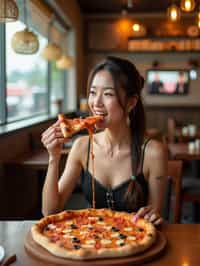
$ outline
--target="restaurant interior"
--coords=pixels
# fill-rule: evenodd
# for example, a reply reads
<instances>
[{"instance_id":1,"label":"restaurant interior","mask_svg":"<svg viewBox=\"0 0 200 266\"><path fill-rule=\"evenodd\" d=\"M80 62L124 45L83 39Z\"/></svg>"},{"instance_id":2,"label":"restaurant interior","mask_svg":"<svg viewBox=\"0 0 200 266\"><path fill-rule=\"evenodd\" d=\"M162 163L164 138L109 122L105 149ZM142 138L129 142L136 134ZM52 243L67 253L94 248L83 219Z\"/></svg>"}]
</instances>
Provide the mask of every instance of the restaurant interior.
<instances>
[{"instance_id":1,"label":"restaurant interior","mask_svg":"<svg viewBox=\"0 0 200 266\"><path fill-rule=\"evenodd\" d=\"M104 0L99 1L87 0L28 0L4 1L0 0L0 220L31 220L41 218L41 194L48 163L48 154L41 142L41 133L57 120L58 113L64 113L68 118L83 117L88 115L86 84L90 69L101 59L109 55L118 56L133 61L145 79L145 84L143 90L143 102L145 107L147 124L146 136L157 139L167 145L169 155L167 191L164 204L163 213L167 221L171 223L199 223L200 179L200 124L199 120L200 104L200 92L199 88L200 74L200 1L191 1L191 6L184 6L184 1L178 1L164 0L160 1ZM80 209L86 206L78 183L66 208ZM78 136L74 137L63 149L60 171L62 171L73 141ZM175 88L182 73L186 85L180 89ZM156 74L160 78L162 88L152 86Z\"/></svg>"},{"instance_id":2,"label":"restaurant interior","mask_svg":"<svg viewBox=\"0 0 200 266\"><path fill-rule=\"evenodd\" d=\"M149 266L200 266L199 248L200 240L200 85L200 0L162 0L158 1L138 0L0 0L0 265L32 266L79 265L142 265L147 262ZM85 261L58 258L44 250L34 242L31 227L45 215L42 211L42 192L49 163L49 154L41 140L42 133L58 120L58 114L64 114L68 119L85 118L90 114L88 106L87 81L90 71L95 64L109 55L126 59L134 63L145 81L142 96L146 117L145 139L155 139L165 147L168 154L166 184L164 189L161 214L164 222L156 228L156 242L145 252L135 256L108 259ZM70 198L65 205L65 210L78 210L88 208L88 203L83 195L80 176ZM81 136L89 134L85 129L75 134L63 144L59 169L59 176L61 176L73 144ZM60 248L66 247L68 240L62 243L58 242ZM137 219L131 222L132 227L137 226ZM140 242L133 235L132 241ZM132 176L132 181L138 177ZM91 153L93 160L95 155ZM122 214L120 220L124 219Z\"/></svg>"}]
</instances>

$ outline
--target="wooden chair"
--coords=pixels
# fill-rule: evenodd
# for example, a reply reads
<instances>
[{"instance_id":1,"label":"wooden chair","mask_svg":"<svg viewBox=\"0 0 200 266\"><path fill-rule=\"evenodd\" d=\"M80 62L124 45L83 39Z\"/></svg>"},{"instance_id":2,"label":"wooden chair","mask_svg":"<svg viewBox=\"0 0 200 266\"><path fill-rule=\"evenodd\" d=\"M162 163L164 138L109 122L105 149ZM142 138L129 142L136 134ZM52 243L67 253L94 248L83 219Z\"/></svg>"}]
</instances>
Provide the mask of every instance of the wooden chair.
<instances>
[{"instance_id":1,"label":"wooden chair","mask_svg":"<svg viewBox=\"0 0 200 266\"><path fill-rule=\"evenodd\" d=\"M173 211L173 215L172 222L174 223L178 223L180 222L181 210L181 196L182 176L182 170L183 162L179 160L171 160L173 161L168 161L168 174L167 181L166 196L165 209L165 213L167 213L167 218L165 214L165 218L169 219L169 215L171 207L172 206Z\"/></svg>"},{"instance_id":2,"label":"wooden chair","mask_svg":"<svg viewBox=\"0 0 200 266\"><path fill-rule=\"evenodd\" d=\"M168 214L172 206L173 213L173 217L172 222L175 223L180 223L181 221L181 216L183 204L185 202L191 202L193 203L194 213L194 220L196 220L199 215L198 215L200 203L200 177L184 177L182 176L182 172L183 162L179 160L176 160L172 161L168 161L168 172L167 195L167 200L166 198L168 209Z\"/></svg>"},{"instance_id":3,"label":"wooden chair","mask_svg":"<svg viewBox=\"0 0 200 266\"><path fill-rule=\"evenodd\" d=\"M174 143L175 141L175 132L176 124L175 119L169 117L167 120L167 137L168 143Z\"/></svg>"}]
</instances>

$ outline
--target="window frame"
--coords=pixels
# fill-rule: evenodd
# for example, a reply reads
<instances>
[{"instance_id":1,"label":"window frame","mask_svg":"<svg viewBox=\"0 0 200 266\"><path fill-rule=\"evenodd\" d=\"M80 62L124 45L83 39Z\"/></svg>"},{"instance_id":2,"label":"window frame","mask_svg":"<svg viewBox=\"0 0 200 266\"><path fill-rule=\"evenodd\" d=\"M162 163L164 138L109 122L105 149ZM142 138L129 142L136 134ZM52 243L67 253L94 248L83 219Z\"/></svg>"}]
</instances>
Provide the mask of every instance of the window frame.
<instances>
[{"instance_id":1,"label":"window frame","mask_svg":"<svg viewBox=\"0 0 200 266\"><path fill-rule=\"evenodd\" d=\"M6 35L5 29L5 25L4 23L0 23L0 63L0 74L1 78L0 79L0 112L0 125L6 124L7 118L7 113L6 96L6 52L6 38L5 33Z\"/></svg>"}]
</instances>

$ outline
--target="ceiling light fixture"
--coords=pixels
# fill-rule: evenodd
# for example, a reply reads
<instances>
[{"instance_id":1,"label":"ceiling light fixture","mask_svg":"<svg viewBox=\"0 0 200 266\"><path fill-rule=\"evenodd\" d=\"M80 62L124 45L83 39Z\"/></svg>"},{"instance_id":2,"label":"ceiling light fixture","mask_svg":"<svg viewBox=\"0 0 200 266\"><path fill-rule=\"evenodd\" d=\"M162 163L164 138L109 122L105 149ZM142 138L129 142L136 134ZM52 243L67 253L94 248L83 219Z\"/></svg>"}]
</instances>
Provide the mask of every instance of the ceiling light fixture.
<instances>
[{"instance_id":1,"label":"ceiling light fixture","mask_svg":"<svg viewBox=\"0 0 200 266\"><path fill-rule=\"evenodd\" d=\"M195 0L181 0L180 6L182 11L183 10L185 12L190 12L194 10L195 6Z\"/></svg>"},{"instance_id":2,"label":"ceiling light fixture","mask_svg":"<svg viewBox=\"0 0 200 266\"><path fill-rule=\"evenodd\" d=\"M18 7L14 0L0 0L0 22L4 23L9 22L14 22L18 19L19 13Z\"/></svg>"},{"instance_id":3,"label":"ceiling light fixture","mask_svg":"<svg viewBox=\"0 0 200 266\"><path fill-rule=\"evenodd\" d=\"M37 52L39 48L39 41L37 35L33 32L28 29L28 25L27 12L26 0L24 0L24 22L26 26L26 27L23 31L19 31L15 33L12 37L11 41L11 45L13 49L16 53L23 54L33 54Z\"/></svg>"},{"instance_id":4,"label":"ceiling light fixture","mask_svg":"<svg viewBox=\"0 0 200 266\"><path fill-rule=\"evenodd\" d=\"M167 15L170 20L174 22L178 21L180 19L181 13L179 7L174 4L172 4L167 10Z\"/></svg>"},{"instance_id":5,"label":"ceiling light fixture","mask_svg":"<svg viewBox=\"0 0 200 266\"><path fill-rule=\"evenodd\" d=\"M48 39L49 43L45 46L42 52L42 54L43 58L49 61L55 61L61 58L62 54L62 49L56 44L52 42L51 44L51 30L54 19L54 17L52 14L51 20L48 26Z\"/></svg>"}]
</instances>

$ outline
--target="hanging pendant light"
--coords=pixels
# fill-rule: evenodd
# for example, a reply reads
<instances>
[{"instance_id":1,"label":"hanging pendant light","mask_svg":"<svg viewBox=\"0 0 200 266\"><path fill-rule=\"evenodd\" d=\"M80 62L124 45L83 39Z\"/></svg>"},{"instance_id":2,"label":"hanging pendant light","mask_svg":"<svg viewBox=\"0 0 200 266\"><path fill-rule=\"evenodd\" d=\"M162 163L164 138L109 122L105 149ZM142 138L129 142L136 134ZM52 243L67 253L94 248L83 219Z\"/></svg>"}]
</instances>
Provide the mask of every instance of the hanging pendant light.
<instances>
[{"instance_id":1,"label":"hanging pendant light","mask_svg":"<svg viewBox=\"0 0 200 266\"><path fill-rule=\"evenodd\" d=\"M59 59L62 55L62 51L60 47L57 44L53 43L48 43L43 50L42 53L43 58L49 61L55 61Z\"/></svg>"},{"instance_id":2,"label":"hanging pendant light","mask_svg":"<svg viewBox=\"0 0 200 266\"><path fill-rule=\"evenodd\" d=\"M42 54L43 58L49 61L55 61L59 59L60 57L61 59L62 53L62 49L56 44L55 43L51 43L51 28L54 20L54 16L52 14L51 20L48 26L48 39L49 43L45 46L42 52Z\"/></svg>"},{"instance_id":3,"label":"hanging pendant light","mask_svg":"<svg viewBox=\"0 0 200 266\"><path fill-rule=\"evenodd\" d=\"M167 15L171 21L175 22L179 20L180 18L180 11L179 7L174 4L172 4L167 10Z\"/></svg>"},{"instance_id":4,"label":"hanging pendant light","mask_svg":"<svg viewBox=\"0 0 200 266\"><path fill-rule=\"evenodd\" d=\"M37 52L39 48L39 43L37 35L28 29L28 26L22 31L19 31L15 33L12 37L11 41L11 45L13 49L16 53L23 54L33 54ZM25 0L24 1L24 21L26 25L28 25L26 4Z\"/></svg>"},{"instance_id":5,"label":"hanging pendant light","mask_svg":"<svg viewBox=\"0 0 200 266\"><path fill-rule=\"evenodd\" d=\"M133 35L136 37L141 37L146 35L146 30L145 26L139 23L134 23L132 26L133 31Z\"/></svg>"},{"instance_id":6,"label":"hanging pendant light","mask_svg":"<svg viewBox=\"0 0 200 266\"><path fill-rule=\"evenodd\" d=\"M6 23L7 22L13 22L17 20L19 15L19 12L18 7L14 0L0 0L0 22Z\"/></svg>"},{"instance_id":7,"label":"hanging pendant light","mask_svg":"<svg viewBox=\"0 0 200 266\"><path fill-rule=\"evenodd\" d=\"M56 67L59 69L64 69L62 70L67 69L68 69L72 67L73 65L73 61L72 57L71 57L67 55L62 55L62 57L58 60L56 62Z\"/></svg>"},{"instance_id":8,"label":"hanging pendant light","mask_svg":"<svg viewBox=\"0 0 200 266\"><path fill-rule=\"evenodd\" d=\"M195 6L195 0L181 0L180 6L182 11L183 10L185 12L190 12L194 10Z\"/></svg>"},{"instance_id":9,"label":"hanging pendant light","mask_svg":"<svg viewBox=\"0 0 200 266\"><path fill-rule=\"evenodd\" d=\"M200 5L199 8L197 15L197 25L200 30Z\"/></svg>"},{"instance_id":10,"label":"hanging pendant light","mask_svg":"<svg viewBox=\"0 0 200 266\"><path fill-rule=\"evenodd\" d=\"M13 36L11 41L11 45L13 49L16 53L23 54L33 54L37 52L39 48L39 43L38 38L36 34L32 32L26 27L23 31L16 32Z\"/></svg>"}]
</instances>

